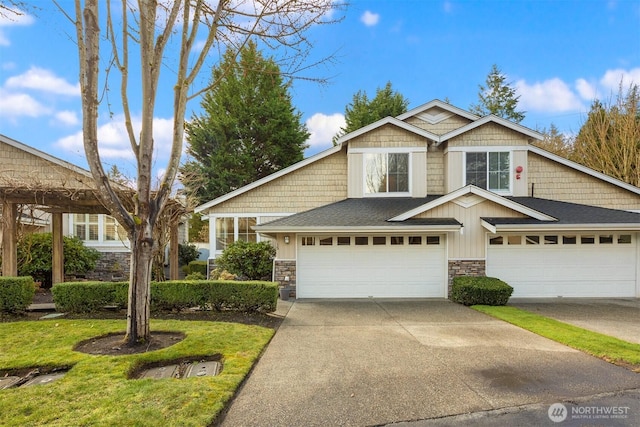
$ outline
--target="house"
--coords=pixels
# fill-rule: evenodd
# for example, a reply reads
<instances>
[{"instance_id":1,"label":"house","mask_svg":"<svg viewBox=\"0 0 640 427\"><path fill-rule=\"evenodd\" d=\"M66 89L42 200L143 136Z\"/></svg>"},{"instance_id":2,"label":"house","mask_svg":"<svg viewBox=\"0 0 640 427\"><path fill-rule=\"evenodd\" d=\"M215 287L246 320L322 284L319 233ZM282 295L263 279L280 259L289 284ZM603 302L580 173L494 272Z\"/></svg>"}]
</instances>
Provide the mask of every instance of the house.
<instances>
[{"instance_id":1,"label":"house","mask_svg":"<svg viewBox=\"0 0 640 427\"><path fill-rule=\"evenodd\" d=\"M75 236L82 240L86 246L94 248L102 253L95 270L87 274L86 278L96 280L124 280L128 279L131 253L126 232L106 210L97 196L92 174L84 169L1 134L0 135L0 196L2 219L0 230L0 239L2 243L2 274L8 276L17 275L16 241L18 229L35 232L53 232L53 283L64 282L62 236ZM171 254L172 278L178 278L178 259L177 244L179 240L179 217L171 226L171 238L176 250ZM181 212L183 208L181 204L172 200L167 211ZM129 189L113 184L123 197L128 197L133 191Z\"/></svg>"},{"instance_id":2,"label":"house","mask_svg":"<svg viewBox=\"0 0 640 427\"><path fill-rule=\"evenodd\" d=\"M395 118L390 116L340 138L334 147L202 205L194 210L210 221L210 266L230 241L271 239L278 250L274 263L274 281L295 286L298 298L448 297L453 277L461 275L484 275L498 277L514 287L513 297L640 297L640 189L531 145L543 137L538 132L495 116L480 117L436 99Z\"/></svg>"}]
</instances>

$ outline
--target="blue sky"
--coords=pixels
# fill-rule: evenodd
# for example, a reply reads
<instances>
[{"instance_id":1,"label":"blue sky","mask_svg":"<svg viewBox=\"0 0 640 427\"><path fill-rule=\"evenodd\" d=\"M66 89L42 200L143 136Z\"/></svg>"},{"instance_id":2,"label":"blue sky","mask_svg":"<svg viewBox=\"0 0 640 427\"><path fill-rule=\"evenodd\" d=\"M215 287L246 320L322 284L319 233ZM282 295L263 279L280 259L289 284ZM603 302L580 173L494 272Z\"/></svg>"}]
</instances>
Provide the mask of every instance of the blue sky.
<instances>
[{"instance_id":1,"label":"blue sky","mask_svg":"<svg viewBox=\"0 0 640 427\"><path fill-rule=\"evenodd\" d=\"M607 100L617 92L619 82L640 84L640 0L514 1L409 0L379 1L352 0L340 24L313 28L308 35L315 45L310 61L335 53L335 60L305 72L305 76L329 78L331 83L324 85L296 79L291 89L294 105L301 113L312 135L306 155L311 155L331 146L331 139L343 123L345 107L357 91L364 90L370 97L388 81L416 107L433 99L447 99L456 106L465 109L478 100L478 84L483 84L492 64L497 64L520 95L519 108L527 113L522 124L533 129L547 128L553 123L565 134L577 133L594 98ZM81 115L76 52L71 24L46 0L34 1L41 9L37 13L10 20L0 16L0 133L80 166L86 167L81 141ZM130 173L134 164L119 120L121 109L114 101L111 106L112 118L103 113L100 123L101 152L106 165L115 164ZM171 127L171 102L164 102L156 113L158 155L157 169L162 171L169 145L165 138ZM172 83L169 78L160 84L167 95L159 98L170 100ZM197 100L188 105L188 117L201 110ZM62 0L61 4L71 11L72 1Z\"/></svg>"}]
</instances>

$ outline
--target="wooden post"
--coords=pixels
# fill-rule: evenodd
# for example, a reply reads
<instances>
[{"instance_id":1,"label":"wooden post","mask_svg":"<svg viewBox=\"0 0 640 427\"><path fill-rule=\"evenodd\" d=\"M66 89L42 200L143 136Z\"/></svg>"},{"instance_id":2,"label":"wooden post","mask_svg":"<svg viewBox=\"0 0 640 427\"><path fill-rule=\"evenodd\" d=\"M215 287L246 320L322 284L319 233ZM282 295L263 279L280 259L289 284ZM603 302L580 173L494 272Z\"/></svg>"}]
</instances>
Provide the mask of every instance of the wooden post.
<instances>
[{"instance_id":1,"label":"wooden post","mask_svg":"<svg viewBox=\"0 0 640 427\"><path fill-rule=\"evenodd\" d=\"M63 239L62 213L58 212L54 212L52 215L52 284L62 283L64 280L64 262Z\"/></svg>"},{"instance_id":2,"label":"wooden post","mask_svg":"<svg viewBox=\"0 0 640 427\"><path fill-rule=\"evenodd\" d=\"M3 198L2 205L2 276L17 276L17 226L16 222L17 214L17 205L8 201Z\"/></svg>"},{"instance_id":3,"label":"wooden post","mask_svg":"<svg viewBox=\"0 0 640 427\"><path fill-rule=\"evenodd\" d=\"M177 221L170 224L170 238L169 259L170 271L169 275L170 280L179 280L179 252L178 250L179 246L178 237L178 223Z\"/></svg>"}]
</instances>

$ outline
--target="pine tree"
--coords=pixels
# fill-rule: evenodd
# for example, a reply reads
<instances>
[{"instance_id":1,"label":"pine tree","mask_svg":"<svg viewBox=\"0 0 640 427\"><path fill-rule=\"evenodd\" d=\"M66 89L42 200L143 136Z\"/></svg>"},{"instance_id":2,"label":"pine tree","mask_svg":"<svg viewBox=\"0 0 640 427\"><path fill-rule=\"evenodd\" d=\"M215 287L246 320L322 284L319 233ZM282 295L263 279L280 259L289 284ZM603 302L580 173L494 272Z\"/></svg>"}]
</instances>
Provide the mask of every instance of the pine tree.
<instances>
[{"instance_id":1,"label":"pine tree","mask_svg":"<svg viewBox=\"0 0 640 427\"><path fill-rule=\"evenodd\" d=\"M506 77L497 66L494 64L485 81L486 86L479 85L479 102L470 106L470 112L482 116L490 114L519 123L525 118L525 112L516 110L519 98L516 94L515 89L510 86L510 83L506 83Z\"/></svg>"},{"instance_id":2,"label":"pine tree","mask_svg":"<svg viewBox=\"0 0 640 427\"><path fill-rule=\"evenodd\" d=\"M352 101L345 109L345 119L346 123L345 127L341 128L334 138L334 142L340 137L388 116L394 117L406 112L409 104L409 100L399 93L393 90L391 82L387 82L384 88L378 88L376 91L376 96L370 101L365 91L358 91L353 97Z\"/></svg>"},{"instance_id":3,"label":"pine tree","mask_svg":"<svg viewBox=\"0 0 640 427\"><path fill-rule=\"evenodd\" d=\"M201 104L204 114L195 117L186 125L187 153L193 158L184 165L181 171L181 179L187 190L201 203L211 200L279 170L303 159L303 154L309 134L305 125L301 123L301 114L293 107L288 85L283 80L278 66L273 59L263 57L255 42L251 41L238 52L227 50L219 66L212 70L212 89L205 93Z\"/></svg>"}]
</instances>

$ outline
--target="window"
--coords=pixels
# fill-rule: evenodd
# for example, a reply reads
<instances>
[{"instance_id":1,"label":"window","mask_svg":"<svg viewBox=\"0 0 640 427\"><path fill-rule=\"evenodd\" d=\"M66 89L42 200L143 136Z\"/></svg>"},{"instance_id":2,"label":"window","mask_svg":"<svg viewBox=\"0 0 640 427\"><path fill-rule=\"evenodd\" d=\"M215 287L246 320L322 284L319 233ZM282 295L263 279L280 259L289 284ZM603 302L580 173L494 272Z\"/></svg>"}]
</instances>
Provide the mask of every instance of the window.
<instances>
[{"instance_id":1,"label":"window","mask_svg":"<svg viewBox=\"0 0 640 427\"><path fill-rule=\"evenodd\" d=\"M631 235L619 235L618 238L617 243L620 244L630 244L631 242Z\"/></svg>"},{"instance_id":2,"label":"window","mask_svg":"<svg viewBox=\"0 0 640 427\"><path fill-rule=\"evenodd\" d=\"M124 241L127 237L126 231L124 229L113 217L109 216L104 216L104 224L103 241Z\"/></svg>"},{"instance_id":3,"label":"window","mask_svg":"<svg viewBox=\"0 0 640 427\"><path fill-rule=\"evenodd\" d=\"M365 193L369 194L386 193L404 193L409 192L409 153L368 153L364 155Z\"/></svg>"},{"instance_id":4,"label":"window","mask_svg":"<svg viewBox=\"0 0 640 427\"><path fill-rule=\"evenodd\" d=\"M492 245L503 245L504 241L504 240L503 236L497 236L495 237L491 237L489 240L489 244Z\"/></svg>"},{"instance_id":5,"label":"window","mask_svg":"<svg viewBox=\"0 0 640 427\"><path fill-rule=\"evenodd\" d=\"M526 239L526 244L529 245L536 245L540 243L540 236L534 235L527 235L525 239Z\"/></svg>"},{"instance_id":6,"label":"window","mask_svg":"<svg viewBox=\"0 0 640 427\"><path fill-rule=\"evenodd\" d=\"M422 236L409 236L408 240L408 244L411 245L421 245L422 243Z\"/></svg>"},{"instance_id":7,"label":"window","mask_svg":"<svg viewBox=\"0 0 640 427\"><path fill-rule=\"evenodd\" d=\"M466 185L472 184L491 191L510 192L510 152L466 152L466 164L465 168L466 174Z\"/></svg>"},{"instance_id":8,"label":"window","mask_svg":"<svg viewBox=\"0 0 640 427\"><path fill-rule=\"evenodd\" d=\"M393 245L403 245L404 243L404 236L391 236L390 239L390 244Z\"/></svg>"},{"instance_id":9,"label":"window","mask_svg":"<svg viewBox=\"0 0 640 427\"><path fill-rule=\"evenodd\" d=\"M243 217L238 219L238 239L246 242L257 242L257 234L251 227L256 226L256 218Z\"/></svg>"},{"instance_id":10,"label":"window","mask_svg":"<svg viewBox=\"0 0 640 427\"><path fill-rule=\"evenodd\" d=\"M331 237L327 237L325 238L321 238L319 241L320 246L329 246L333 245L333 238Z\"/></svg>"},{"instance_id":11,"label":"window","mask_svg":"<svg viewBox=\"0 0 640 427\"><path fill-rule=\"evenodd\" d=\"M572 245L577 243L577 236L573 235L567 236L569 235L564 235L562 239L563 239L563 244L568 245Z\"/></svg>"},{"instance_id":12,"label":"window","mask_svg":"<svg viewBox=\"0 0 640 427\"><path fill-rule=\"evenodd\" d=\"M364 236L359 236L355 237L355 245L368 245L368 237Z\"/></svg>"},{"instance_id":13,"label":"window","mask_svg":"<svg viewBox=\"0 0 640 427\"><path fill-rule=\"evenodd\" d=\"M74 214L74 236L75 236L84 241L99 241L99 214Z\"/></svg>"},{"instance_id":14,"label":"window","mask_svg":"<svg viewBox=\"0 0 640 427\"><path fill-rule=\"evenodd\" d=\"M522 239L520 235L509 235L511 236L507 236L507 244L510 245L521 245L521 241Z\"/></svg>"},{"instance_id":15,"label":"window","mask_svg":"<svg viewBox=\"0 0 640 427\"><path fill-rule=\"evenodd\" d=\"M337 237L337 245L350 245L351 243L351 238L347 236L345 237Z\"/></svg>"},{"instance_id":16,"label":"window","mask_svg":"<svg viewBox=\"0 0 640 427\"><path fill-rule=\"evenodd\" d=\"M216 251L223 251L232 243L239 240L249 242L258 242L258 234L251 228L257 224L257 217L218 217L215 221Z\"/></svg>"},{"instance_id":17,"label":"window","mask_svg":"<svg viewBox=\"0 0 640 427\"><path fill-rule=\"evenodd\" d=\"M372 239L372 244L375 245L386 245L386 237L384 236L374 236Z\"/></svg>"},{"instance_id":18,"label":"window","mask_svg":"<svg viewBox=\"0 0 640 427\"><path fill-rule=\"evenodd\" d=\"M600 235L599 238L599 243L602 244L612 244L613 242L613 235Z\"/></svg>"},{"instance_id":19,"label":"window","mask_svg":"<svg viewBox=\"0 0 640 427\"><path fill-rule=\"evenodd\" d=\"M301 240L302 245L305 246L314 246L315 244L315 237L302 237Z\"/></svg>"},{"instance_id":20,"label":"window","mask_svg":"<svg viewBox=\"0 0 640 427\"><path fill-rule=\"evenodd\" d=\"M581 244L594 244L595 242L595 237L592 235L584 235L582 236L581 237Z\"/></svg>"},{"instance_id":21,"label":"window","mask_svg":"<svg viewBox=\"0 0 640 427\"><path fill-rule=\"evenodd\" d=\"M438 236L427 236L426 241L427 245L439 245L440 243L440 237Z\"/></svg>"},{"instance_id":22,"label":"window","mask_svg":"<svg viewBox=\"0 0 640 427\"><path fill-rule=\"evenodd\" d=\"M558 236L556 235L545 235L544 238L544 243L547 245L553 245L558 244Z\"/></svg>"}]
</instances>

